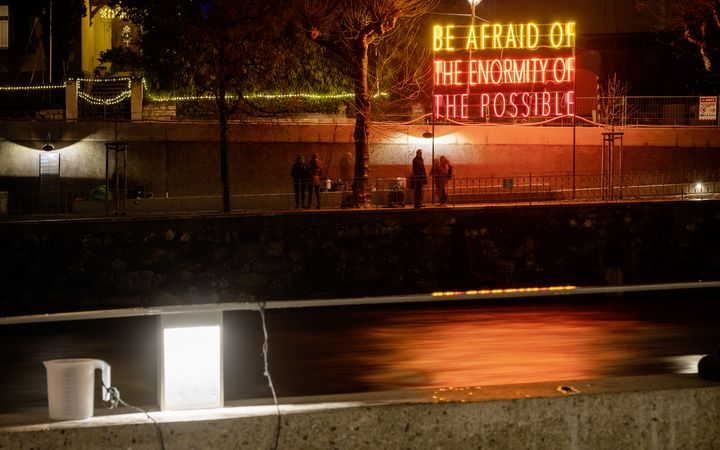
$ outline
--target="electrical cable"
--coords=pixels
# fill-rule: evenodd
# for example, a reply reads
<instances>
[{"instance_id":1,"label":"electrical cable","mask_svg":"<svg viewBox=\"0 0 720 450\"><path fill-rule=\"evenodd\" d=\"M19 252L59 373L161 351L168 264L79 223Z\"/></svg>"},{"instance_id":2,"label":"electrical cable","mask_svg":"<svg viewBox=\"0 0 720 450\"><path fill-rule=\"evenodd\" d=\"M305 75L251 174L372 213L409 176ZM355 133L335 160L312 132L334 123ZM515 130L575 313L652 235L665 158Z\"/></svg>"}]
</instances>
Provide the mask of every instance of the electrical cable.
<instances>
[{"instance_id":1,"label":"electrical cable","mask_svg":"<svg viewBox=\"0 0 720 450\"><path fill-rule=\"evenodd\" d=\"M108 392L109 398L106 402L109 409L114 409L121 405L142 413L154 424L160 444L162 450L165 450L164 438L161 427L155 419L146 411L138 407L125 402L120 396L119 389L113 386L107 387L103 382L102 384L103 388Z\"/></svg>"},{"instance_id":2,"label":"electrical cable","mask_svg":"<svg viewBox=\"0 0 720 450\"><path fill-rule=\"evenodd\" d=\"M276 393L269 370L268 356L269 342L268 334L266 325L265 310L265 302L260 302L259 305L258 311L260 315L262 324L264 340L263 341L262 350L264 362L264 370L263 374L267 378L269 387L273 398L277 414L277 422L274 449L277 450L278 448L282 422L278 399Z\"/></svg>"}]
</instances>

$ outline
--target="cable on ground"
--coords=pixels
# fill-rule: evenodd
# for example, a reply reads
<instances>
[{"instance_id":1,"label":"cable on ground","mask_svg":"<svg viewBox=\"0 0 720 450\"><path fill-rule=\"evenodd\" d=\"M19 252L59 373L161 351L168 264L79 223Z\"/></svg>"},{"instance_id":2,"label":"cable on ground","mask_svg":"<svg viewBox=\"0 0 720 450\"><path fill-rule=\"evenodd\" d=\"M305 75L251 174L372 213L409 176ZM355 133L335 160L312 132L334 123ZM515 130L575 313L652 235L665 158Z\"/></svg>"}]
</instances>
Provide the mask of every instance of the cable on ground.
<instances>
[{"instance_id":1,"label":"cable on ground","mask_svg":"<svg viewBox=\"0 0 720 450\"><path fill-rule=\"evenodd\" d=\"M267 378L269 387L272 395L277 415L277 422L275 440L273 449L277 450L279 445L279 441L282 423L281 413L278 400L269 369L268 357L269 343L268 332L267 332L265 312L265 302L260 302L259 305L258 311L260 315L262 324L264 341L263 339L262 351L264 362L264 370L263 374Z\"/></svg>"},{"instance_id":2,"label":"cable on ground","mask_svg":"<svg viewBox=\"0 0 720 450\"><path fill-rule=\"evenodd\" d=\"M121 405L142 413L154 424L160 444L162 450L165 450L164 438L161 427L155 419L146 411L138 407L125 402L120 396L119 389L113 386L108 387L103 383L103 388L108 392L109 398L107 401L109 409L114 409Z\"/></svg>"}]
</instances>

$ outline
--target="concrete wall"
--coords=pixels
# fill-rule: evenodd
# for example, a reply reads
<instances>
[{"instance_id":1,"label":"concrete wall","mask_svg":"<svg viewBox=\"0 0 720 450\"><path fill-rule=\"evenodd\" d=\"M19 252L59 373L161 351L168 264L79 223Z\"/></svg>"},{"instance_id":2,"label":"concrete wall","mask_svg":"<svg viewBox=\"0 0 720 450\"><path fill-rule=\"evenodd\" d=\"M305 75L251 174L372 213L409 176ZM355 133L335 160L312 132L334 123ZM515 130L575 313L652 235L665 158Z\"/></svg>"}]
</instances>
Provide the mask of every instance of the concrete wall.
<instances>
[{"instance_id":1,"label":"concrete wall","mask_svg":"<svg viewBox=\"0 0 720 450\"><path fill-rule=\"evenodd\" d=\"M143 415L126 409L119 414L76 421L49 423L41 416L15 418L15 425L3 427L0 415L0 447L25 449L36 448L131 448L141 450L159 448L161 438L164 448L172 449L344 449L535 449L540 450L575 449L686 449L707 450L716 449L720 440L720 386L686 375L590 380L529 385L443 388L436 390L368 394L306 399L281 399L280 430L274 407L239 407L216 410L150 413L163 434ZM572 386L578 393L571 396L557 391L558 386Z\"/></svg>"},{"instance_id":2,"label":"concrete wall","mask_svg":"<svg viewBox=\"0 0 720 450\"><path fill-rule=\"evenodd\" d=\"M105 176L105 143L116 139L128 142L128 185L145 185L147 191L172 195L215 194L219 192L219 152L216 127L211 123L124 123L0 122L0 189L14 191L37 191L39 149L46 142L48 132L61 158L61 177L64 187L86 189L97 185ZM296 123L236 124L231 127L229 157L231 190L233 194L290 192L291 186L289 175L291 166L298 154L318 153L326 165L326 175L333 179L340 178L339 163L345 153L354 151L351 122L332 123ZM434 156L447 155L453 164L455 177L509 176L533 174L567 174L573 171L573 127L472 126L435 126ZM700 171L720 169L720 129L710 128L624 128L623 170L673 170ZM430 166L433 140L422 138L426 126L375 124L370 133L370 179L407 176L416 148L423 148L426 165ZM575 131L575 160L577 173L598 173L601 167L602 129L578 126Z\"/></svg>"}]
</instances>

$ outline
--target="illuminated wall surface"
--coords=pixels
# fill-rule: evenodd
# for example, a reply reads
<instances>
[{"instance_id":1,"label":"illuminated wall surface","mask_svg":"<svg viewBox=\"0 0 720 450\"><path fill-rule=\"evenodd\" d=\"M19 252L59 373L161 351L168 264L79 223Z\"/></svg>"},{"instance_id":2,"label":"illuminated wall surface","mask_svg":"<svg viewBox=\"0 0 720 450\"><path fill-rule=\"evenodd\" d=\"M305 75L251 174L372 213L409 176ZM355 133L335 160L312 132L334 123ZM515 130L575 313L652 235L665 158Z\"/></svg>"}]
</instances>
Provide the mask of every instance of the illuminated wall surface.
<instances>
[{"instance_id":1,"label":"illuminated wall surface","mask_svg":"<svg viewBox=\"0 0 720 450\"><path fill-rule=\"evenodd\" d=\"M539 24L529 23L484 23L469 25L446 24L433 26L433 100L435 117L461 121L483 120L491 118L524 119L530 117L554 117L574 114L575 104L574 86L576 69L575 56L576 27L574 22Z\"/></svg>"}]
</instances>

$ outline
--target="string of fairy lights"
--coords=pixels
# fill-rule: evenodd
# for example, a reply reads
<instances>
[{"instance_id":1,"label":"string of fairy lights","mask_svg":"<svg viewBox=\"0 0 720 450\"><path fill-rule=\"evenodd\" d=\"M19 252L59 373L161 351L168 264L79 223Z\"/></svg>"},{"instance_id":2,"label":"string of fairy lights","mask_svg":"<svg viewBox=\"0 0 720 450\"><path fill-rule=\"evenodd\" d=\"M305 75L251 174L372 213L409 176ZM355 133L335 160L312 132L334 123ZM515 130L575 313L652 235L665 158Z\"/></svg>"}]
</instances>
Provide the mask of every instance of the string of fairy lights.
<instances>
[{"instance_id":1,"label":"string of fairy lights","mask_svg":"<svg viewBox=\"0 0 720 450\"><path fill-rule=\"evenodd\" d=\"M278 94L261 93L257 94L249 94L242 97L249 100L266 100L289 99L324 100L334 100L349 99L353 98L355 94L351 93L326 94L304 93L294 93ZM145 78L142 79L144 92L147 99L154 102L182 101L215 100L215 97L211 95L191 96L177 96L169 95L163 96L154 94L148 87ZM386 97L388 93L378 93L373 97ZM226 98L233 100L239 97L236 95L227 95Z\"/></svg>"},{"instance_id":2,"label":"string of fairy lights","mask_svg":"<svg viewBox=\"0 0 720 450\"><path fill-rule=\"evenodd\" d=\"M76 85L79 98L91 104L108 106L117 104L131 97L132 78L127 77L118 78L97 78L93 79L83 78L71 79ZM314 93L290 93L280 94L259 93L242 96L249 100L279 100L294 99L324 101L351 99L356 95L352 93L322 94ZM152 92L148 87L146 80L143 77L142 82L144 93L144 98L151 102L172 102L195 101L214 101L215 97L211 95L159 95ZM110 83L127 82L127 88L111 97L104 98L93 95L80 88L83 83L89 86L93 83ZM11 86L0 86L0 91L37 91L42 90L65 89L66 85L57 85ZM387 97L387 93L382 92L374 95L374 98ZM238 95L226 95L227 100L236 100Z\"/></svg>"}]
</instances>

